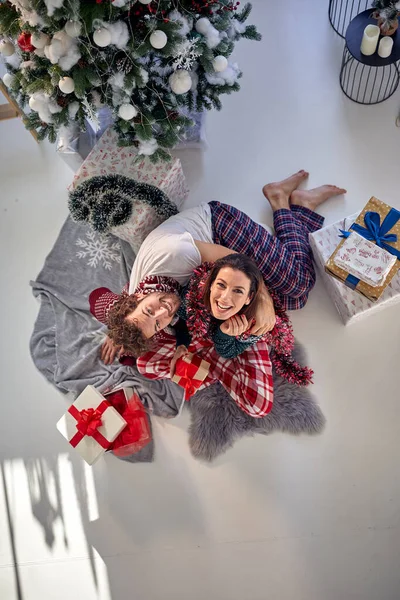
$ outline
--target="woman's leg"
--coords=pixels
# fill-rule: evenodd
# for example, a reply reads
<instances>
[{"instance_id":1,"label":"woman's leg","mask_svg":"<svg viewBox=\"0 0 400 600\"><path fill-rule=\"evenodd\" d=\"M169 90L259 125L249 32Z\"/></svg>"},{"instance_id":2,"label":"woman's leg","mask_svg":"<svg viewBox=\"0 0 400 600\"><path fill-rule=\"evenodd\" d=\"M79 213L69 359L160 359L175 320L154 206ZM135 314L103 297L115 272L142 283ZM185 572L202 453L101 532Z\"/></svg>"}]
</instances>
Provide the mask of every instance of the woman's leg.
<instances>
[{"instance_id":1,"label":"woman's leg","mask_svg":"<svg viewBox=\"0 0 400 600\"><path fill-rule=\"evenodd\" d=\"M216 202L210 202L212 218L214 242L250 256L254 259L263 274L266 284L280 295L285 308L291 310L300 308L305 305L309 293L315 282L315 272L308 237L309 233L320 228L324 219L312 210L329 197L341 194L345 191L330 185L307 192L301 191L298 196L295 191L300 182L308 176L304 171L281 182L265 186L263 190L274 212L274 224L276 236L272 236L262 227L236 208ZM289 204L292 197L292 206Z\"/></svg>"}]
</instances>

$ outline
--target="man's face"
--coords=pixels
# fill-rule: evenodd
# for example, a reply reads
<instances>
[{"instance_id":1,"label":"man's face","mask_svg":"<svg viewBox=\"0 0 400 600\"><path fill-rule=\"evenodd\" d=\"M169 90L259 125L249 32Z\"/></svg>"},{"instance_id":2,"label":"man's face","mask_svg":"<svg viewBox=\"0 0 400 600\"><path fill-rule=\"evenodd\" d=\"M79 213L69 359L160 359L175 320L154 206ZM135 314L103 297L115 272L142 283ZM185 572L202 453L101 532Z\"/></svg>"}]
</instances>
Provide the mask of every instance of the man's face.
<instances>
[{"instance_id":1,"label":"man's face","mask_svg":"<svg viewBox=\"0 0 400 600\"><path fill-rule=\"evenodd\" d=\"M143 295L139 294L137 297L140 301L136 309L126 317L126 321L135 323L139 327L146 338L151 338L159 331L165 328L170 324L180 305L180 298L173 293L154 292L148 295Z\"/></svg>"}]
</instances>

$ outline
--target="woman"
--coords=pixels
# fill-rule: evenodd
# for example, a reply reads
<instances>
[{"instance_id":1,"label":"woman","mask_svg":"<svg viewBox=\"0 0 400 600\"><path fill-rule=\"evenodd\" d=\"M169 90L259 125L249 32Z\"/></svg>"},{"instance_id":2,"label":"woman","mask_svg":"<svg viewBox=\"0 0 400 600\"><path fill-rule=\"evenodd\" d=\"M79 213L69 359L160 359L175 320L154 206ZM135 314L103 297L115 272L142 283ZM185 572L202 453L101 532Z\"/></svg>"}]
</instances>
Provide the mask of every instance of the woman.
<instances>
[{"instance_id":1,"label":"woman","mask_svg":"<svg viewBox=\"0 0 400 600\"><path fill-rule=\"evenodd\" d=\"M137 359L138 370L147 377L157 379L173 376L177 359L191 351L210 363L210 373L203 386L219 380L241 409L254 417L262 417L271 410L273 401L272 365L273 364L278 374L299 385L305 385L311 381L312 371L306 367L300 367L291 357L294 341L289 319L276 298L276 325L270 333L260 337L248 334L264 285L261 273L251 258L240 254L231 254L218 260L213 264L205 263L196 269L190 283L184 288L178 313L181 319L186 321L188 332L177 335L178 346L175 351L175 338L169 343L165 337L159 345ZM269 351L268 345L272 348L272 364Z\"/></svg>"},{"instance_id":2,"label":"woman","mask_svg":"<svg viewBox=\"0 0 400 600\"><path fill-rule=\"evenodd\" d=\"M264 285L261 273L253 260L246 255L234 253L219 259L213 265L206 263L200 266L195 272L190 282L183 290L181 297L181 304L177 315L187 323L190 340L199 335L208 337L212 340L219 355L225 358L234 358L261 338L259 336L245 335L252 324L260 299L261 292Z\"/></svg>"}]
</instances>

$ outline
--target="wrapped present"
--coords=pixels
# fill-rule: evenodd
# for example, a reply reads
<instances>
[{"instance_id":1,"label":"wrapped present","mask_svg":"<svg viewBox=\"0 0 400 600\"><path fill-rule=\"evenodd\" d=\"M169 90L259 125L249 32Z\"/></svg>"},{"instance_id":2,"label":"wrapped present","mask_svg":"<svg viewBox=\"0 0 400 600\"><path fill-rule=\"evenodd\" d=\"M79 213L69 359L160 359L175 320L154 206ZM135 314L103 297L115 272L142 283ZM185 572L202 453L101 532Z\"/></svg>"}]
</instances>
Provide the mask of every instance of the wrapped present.
<instances>
[{"instance_id":1,"label":"wrapped present","mask_svg":"<svg viewBox=\"0 0 400 600\"><path fill-rule=\"evenodd\" d=\"M135 180L153 185L161 189L176 206L180 210L189 193L180 160L176 158L166 161L153 164L150 158L138 155L134 147L118 147L118 137L116 132L109 128L102 136L78 171L69 189L74 189L82 182L96 175L106 175L114 173L118 173Z\"/></svg>"},{"instance_id":2,"label":"wrapped present","mask_svg":"<svg viewBox=\"0 0 400 600\"><path fill-rule=\"evenodd\" d=\"M366 239L372 242L392 255L396 257L395 261L386 276L383 282L374 286L335 264L335 257L340 252L346 238L350 235L350 231L341 230L342 240L327 262L325 267L328 273L341 281L347 286L366 296L370 301L375 301L380 298L386 287L397 273L400 265L397 259L400 259L400 212L374 197L372 197L349 230L354 231Z\"/></svg>"},{"instance_id":3,"label":"wrapped present","mask_svg":"<svg viewBox=\"0 0 400 600\"><path fill-rule=\"evenodd\" d=\"M90 152L96 141L95 133L90 126L85 132L81 131L78 125L75 123L70 126L60 128L56 141L56 152L73 171L75 173L81 165Z\"/></svg>"},{"instance_id":4,"label":"wrapped present","mask_svg":"<svg viewBox=\"0 0 400 600\"><path fill-rule=\"evenodd\" d=\"M337 266L346 271L350 274L373 287L380 286L385 282L386 278L397 259L397 258L384 249L369 241L354 231L352 231L335 255L334 262Z\"/></svg>"},{"instance_id":5,"label":"wrapped present","mask_svg":"<svg viewBox=\"0 0 400 600\"><path fill-rule=\"evenodd\" d=\"M98 112L96 123L89 119L86 120L86 131L82 131L76 122L67 127L61 127L57 136L56 145L56 152L72 170L76 173L90 153L99 139L112 122L112 112L107 108L101 108Z\"/></svg>"},{"instance_id":6,"label":"wrapped present","mask_svg":"<svg viewBox=\"0 0 400 600\"><path fill-rule=\"evenodd\" d=\"M166 217L158 212L149 204L136 199L132 209L132 213L127 222L117 226L111 227L109 232L113 235L129 243L136 254L137 254L141 245L148 234L164 221L166 220Z\"/></svg>"},{"instance_id":7,"label":"wrapped present","mask_svg":"<svg viewBox=\"0 0 400 600\"><path fill-rule=\"evenodd\" d=\"M95 176L105 176L115 174L122 175L138 182L158 188L166 195L162 199L158 198L156 204L145 198L143 189L140 197L131 196L132 204L132 212L126 222L109 228L108 232L129 243L136 254L147 235L182 206L188 194L188 191L180 160L176 158L169 161L153 164L148 157L138 156L134 147L124 148L118 146L117 133L108 128L81 167L75 177L69 190L74 190L81 184ZM124 197L122 192L119 197Z\"/></svg>"},{"instance_id":8,"label":"wrapped present","mask_svg":"<svg viewBox=\"0 0 400 600\"><path fill-rule=\"evenodd\" d=\"M198 390L206 378L209 372L210 364L202 359L198 356L190 353L177 360L174 377L173 375L172 381L184 388L185 392L184 396L185 400L189 400L192 395Z\"/></svg>"},{"instance_id":9,"label":"wrapped present","mask_svg":"<svg viewBox=\"0 0 400 600\"><path fill-rule=\"evenodd\" d=\"M109 449L117 456L122 457L129 456L136 453L148 444L152 440L149 418L145 409L138 395L134 392L132 388L126 387L106 395L107 400L118 412L123 417L127 424L111 445Z\"/></svg>"},{"instance_id":10,"label":"wrapped present","mask_svg":"<svg viewBox=\"0 0 400 600\"><path fill-rule=\"evenodd\" d=\"M94 387L89 385L78 397L65 414L57 423L57 428L60 432L79 453L89 465L93 465L108 449L127 424L125 420L105 399Z\"/></svg>"},{"instance_id":11,"label":"wrapped present","mask_svg":"<svg viewBox=\"0 0 400 600\"><path fill-rule=\"evenodd\" d=\"M192 149L199 149L206 150L208 147L205 128L205 111L201 112L191 112L187 110L183 113L192 119L194 123L193 126L184 130L178 143L174 148L175 150Z\"/></svg>"},{"instance_id":12,"label":"wrapped present","mask_svg":"<svg viewBox=\"0 0 400 600\"><path fill-rule=\"evenodd\" d=\"M316 264L321 275L325 286L341 317L343 322L347 325L355 323L365 316L381 310L386 307L400 302L400 272L397 273L385 289L378 301L373 302L362 295L345 286L341 281L329 275L325 269L325 265L337 246L342 230L349 230L356 219L359 213L353 215L310 234L310 242Z\"/></svg>"}]
</instances>

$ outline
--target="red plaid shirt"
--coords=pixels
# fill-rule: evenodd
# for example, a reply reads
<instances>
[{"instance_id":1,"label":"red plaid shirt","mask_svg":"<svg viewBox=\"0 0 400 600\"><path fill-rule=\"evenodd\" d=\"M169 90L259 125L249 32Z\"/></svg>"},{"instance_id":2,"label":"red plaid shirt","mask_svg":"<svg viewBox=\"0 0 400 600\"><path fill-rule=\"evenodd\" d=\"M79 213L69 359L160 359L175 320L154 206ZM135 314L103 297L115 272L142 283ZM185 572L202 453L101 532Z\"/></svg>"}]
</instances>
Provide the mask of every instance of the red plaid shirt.
<instances>
[{"instance_id":1,"label":"red plaid shirt","mask_svg":"<svg viewBox=\"0 0 400 600\"><path fill-rule=\"evenodd\" d=\"M210 369L209 374L199 389L203 389L216 382L220 382L242 410L253 417L263 417L271 410L273 402L273 390L272 367L266 342L261 340L233 359L225 359L218 354L210 341L193 340L188 349L210 363ZM163 333L155 348L137 359L137 367L140 373L151 379L162 379L169 378L171 360L176 349L176 338Z\"/></svg>"},{"instance_id":2,"label":"red plaid shirt","mask_svg":"<svg viewBox=\"0 0 400 600\"><path fill-rule=\"evenodd\" d=\"M271 410L273 401L273 390L272 367L266 342L261 340L247 349L234 359L225 359L218 354L211 341L195 339L189 347L189 351L199 355L211 365L209 375L199 389L206 387L217 381L221 383L241 409L253 417L263 417ZM150 379L163 379L170 378L170 364L176 348L176 338L164 330L154 336L154 349L136 360L136 365L140 373ZM120 297L106 288L99 288L90 295L90 309L92 313L99 321L106 323L109 310ZM130 357L124 356L123 361Z\"/></svg>"}]
</instances>

